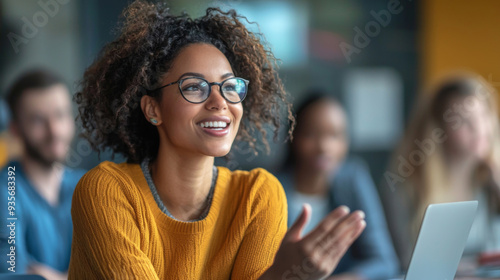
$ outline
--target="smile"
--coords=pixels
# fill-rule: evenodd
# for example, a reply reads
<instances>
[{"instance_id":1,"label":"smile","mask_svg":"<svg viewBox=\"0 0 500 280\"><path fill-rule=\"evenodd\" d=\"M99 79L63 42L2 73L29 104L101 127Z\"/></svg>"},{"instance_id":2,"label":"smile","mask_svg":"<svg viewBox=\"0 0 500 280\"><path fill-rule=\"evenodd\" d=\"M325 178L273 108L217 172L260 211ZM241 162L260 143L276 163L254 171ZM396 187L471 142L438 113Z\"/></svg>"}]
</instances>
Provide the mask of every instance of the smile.
<instances>
[{"instance_id":1,"label":"smile","mask_svg":"<svg viewBox=\"0 0 500 280\"><path fill-rule=\"evenodd\" d=\"M214 137L223 137L229 134L231 121L228 117L224 117L220 116L222 117L212 117L204 119L197 123L197 124L205 134Z\"/></svg>"},{"instance_id":2,"label":"smile","mask_svg":"<svg viewBox=\"0 0 500 280\"><path fill-rule=\"evenodd\" d=\"M208 121L206 122L202 122L197 125L201 126L203 128L209 128L215 130L222 130L228 126L230 124L223 121Z\"/></svg>"}]
</instances>

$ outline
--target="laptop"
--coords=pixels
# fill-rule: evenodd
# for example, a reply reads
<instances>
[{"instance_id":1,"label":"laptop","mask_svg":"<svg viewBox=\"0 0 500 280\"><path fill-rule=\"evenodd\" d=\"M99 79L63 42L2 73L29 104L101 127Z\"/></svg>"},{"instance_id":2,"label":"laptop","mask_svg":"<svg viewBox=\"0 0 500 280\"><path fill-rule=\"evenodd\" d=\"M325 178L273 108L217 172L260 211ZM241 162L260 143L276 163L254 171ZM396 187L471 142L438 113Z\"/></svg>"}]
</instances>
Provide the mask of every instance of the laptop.
<instances>
[{"instance_id":1,"label":"laptop","mask_svg":"<svg viewBox=\"0 0 500 280\"><path fill-rule=\"evenodd\" d=\"M436 204L432 204L427 207L409 265L408 270L404 278L406 280L453 280L455 275L466 244L467 239L475 217L478 205L478 201L467 201L463 202L459 202Z\"/></svg>"}]
</instances>

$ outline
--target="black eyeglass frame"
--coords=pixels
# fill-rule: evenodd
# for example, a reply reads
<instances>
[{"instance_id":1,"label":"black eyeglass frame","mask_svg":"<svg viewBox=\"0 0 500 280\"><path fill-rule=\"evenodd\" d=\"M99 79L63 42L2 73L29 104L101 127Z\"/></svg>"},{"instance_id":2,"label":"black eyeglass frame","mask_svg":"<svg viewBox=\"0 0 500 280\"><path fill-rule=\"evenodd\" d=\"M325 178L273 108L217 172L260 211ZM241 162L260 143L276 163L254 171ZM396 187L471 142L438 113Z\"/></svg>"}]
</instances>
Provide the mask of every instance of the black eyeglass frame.
<instances>
[{"instance_id":1,"label":"black eyeglass frame","mask_svg":"<svg viewBox=\"0 0 500 280\"><path fill-rule=\"evenodd\" d=\"M209 98L212 91L212 86L214 85L218 85L219 87L219 91L225 100L232 104L237 104L242 102L246 97L248 93L248 89L249 81L243 78L237 77L231 77L226 79L221 82L211 82L213 83L208 82L205 78L199 77L186 77L180 79L176 81L152 90L148 90L149 93L157 92L162 89L169 86L176 84L178 84L178 87L181 94L184 99L188 102L195 104L200 104L204 102ZM181 87L184 81L189 79L193 79L194 78L199 79L205 81L209 86L209 91L206 98L203 100L199 102L194 102L189 100L185 97ZM222 89L223 84L229 80L234 79L236 79L235 78L243 80L245 82L246 90L245 96L240 100L236 102L230 101L225 95Z\"/></svg>"}]
</instances>

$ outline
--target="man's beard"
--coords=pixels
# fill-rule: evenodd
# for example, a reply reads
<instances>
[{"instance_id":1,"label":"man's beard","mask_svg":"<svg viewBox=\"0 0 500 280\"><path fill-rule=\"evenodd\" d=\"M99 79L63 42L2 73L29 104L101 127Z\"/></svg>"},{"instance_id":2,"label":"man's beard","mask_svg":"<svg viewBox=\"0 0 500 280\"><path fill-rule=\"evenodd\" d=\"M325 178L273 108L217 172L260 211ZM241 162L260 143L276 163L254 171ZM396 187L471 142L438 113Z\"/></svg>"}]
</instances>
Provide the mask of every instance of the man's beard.
<instances>
[{"instance_id":1,"label":"man's beard","mask_svg":"<svg viewBox=\"0 0 500 280\"><path fill-rule=\"evenodd\" d=\"M54 163L64 163L65 159L65 158L60 159L58 158L48 158L45 156L40 152L40 148L35 145L34 145L24 136L23 135L23 139L25 150L25 151L29 157L38 162L44 166L48 168L53 166ZM45 143L49 143L55 140L52 137L44 141ZM39 145L43 147L45 145Z\"/></svg>"}]
</instances>

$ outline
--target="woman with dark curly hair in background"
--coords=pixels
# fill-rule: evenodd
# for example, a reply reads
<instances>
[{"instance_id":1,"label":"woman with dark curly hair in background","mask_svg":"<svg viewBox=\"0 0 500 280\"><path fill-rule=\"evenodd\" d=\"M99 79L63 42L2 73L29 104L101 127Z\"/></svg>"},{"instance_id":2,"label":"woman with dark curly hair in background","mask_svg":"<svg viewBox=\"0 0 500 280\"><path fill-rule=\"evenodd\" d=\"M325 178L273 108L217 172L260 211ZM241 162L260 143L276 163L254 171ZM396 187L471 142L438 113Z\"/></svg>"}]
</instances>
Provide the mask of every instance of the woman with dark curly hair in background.
<instances>
[{"instance_id":1,"label":"woman with dark curly hair in background","mask_svg":"<svg viewBox=\"0 0 500 280\"><path fill-rule=\"evenodd\" d=\"M279 111L286 108L290 122L294 119L282 84L277 74L274 56L263 46L255 35L247 30L235 12L209 8L204 16L194 20L185 15L173 16L164 5L136 1L124 11L125 21L118 38L106 46L99 57L85 72L82 91L75 95L85 135L97 151L109 148L115 153L123 154L128 160L120 164L105 161L84 175L75 190L72 208L74 234L69 273L71 279L322 279L333 271L342 255L366 226L361 212L348 213L347 207L339 207L323 220L316 229L302 238L301 233L310 215L310 208L306 206L294 226L287 232L287 206L283 188L274 176L260 168L249 171L231 171L227 168L214 166L214 158L227 155L235 138L256 147L253 135L260 133L266 146L264 125L269 124L278 130L280 124Z\"/></svg>"}]
</instances>

